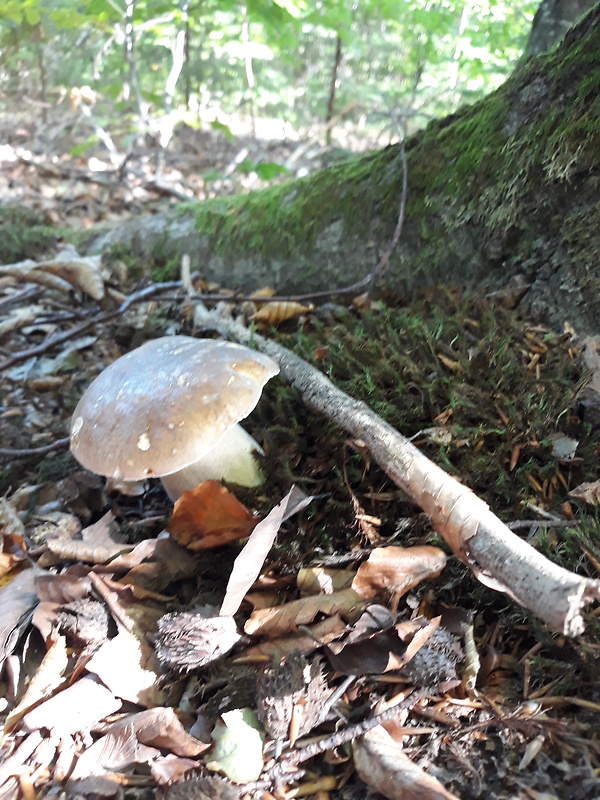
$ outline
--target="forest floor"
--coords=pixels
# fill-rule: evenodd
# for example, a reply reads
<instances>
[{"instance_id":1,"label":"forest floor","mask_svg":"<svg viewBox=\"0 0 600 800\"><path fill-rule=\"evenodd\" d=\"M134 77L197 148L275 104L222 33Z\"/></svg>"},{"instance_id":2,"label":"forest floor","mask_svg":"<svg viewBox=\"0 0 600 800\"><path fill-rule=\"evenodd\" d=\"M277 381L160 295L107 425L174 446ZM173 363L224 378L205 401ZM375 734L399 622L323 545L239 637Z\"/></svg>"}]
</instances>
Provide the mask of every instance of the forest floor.
<instances>
[{"instance_id":1,"label":"forest floor","mask_svg":"<svg viewBox=\"0 0 600 800\"><path fill-rule=\"evenodd\" d=\"M0 476L2 537L0 607L1 696L4 731L0 754L0 798L50 796L65 786L69 796L148 797L155 791L169 797L363 798L365 783L389 797L558 798L589 800L600 797L600 739L598 734L600 629L598 609L585 612L586 632L572 639L549 629L505 595L481 584L453 554L418 507L374 464L363 443L307 409L293 389L274 377L245 425L264 448L265 485L256 491L230 487L241 504L212 483L172 504L157 480L127 489L83 470L67 449L71 416L85 388L112 361L150 339L172 334L211 335L194 321L195 292L224 294L232 287L208 285L194 274L184 288L155 290L140 266L82 258L71 249L66 258L44 251L29 279L9 270L0 279ZM597 464L600 441L595 346L572 330L552 331L519 318L508 297L465 296L440 286L409 307L392 307L364 297L303 309L276 305L261 323L257 302L231 299L231 312L319 368L338 386L373 410L490 505L500 518L549 559L582 576L600 578ZM74 156L51 159L13 142L0 169L0 195L33 210L47 226L83 228L188 197L253 188L258 177L229 168L244 160L281 163L299 150L297 141L259 152L251 141L228 143L214 132L194 135L196 167L183 167L185 144L158 182L146 155L132 153L123 170L107 165L104 183ZM233 565L250 530L279 534L268 554L251 565L257 574L235 614L234 634L217 608L230 598ZM283 523L274 510L295 484L311 498L309 505ZM394 719L366 734L367 721L393 700L400 705ZM198 780L173 789L185 774ZM373 665L382 652L386 666Z\"/></svg>"}]
</instances>

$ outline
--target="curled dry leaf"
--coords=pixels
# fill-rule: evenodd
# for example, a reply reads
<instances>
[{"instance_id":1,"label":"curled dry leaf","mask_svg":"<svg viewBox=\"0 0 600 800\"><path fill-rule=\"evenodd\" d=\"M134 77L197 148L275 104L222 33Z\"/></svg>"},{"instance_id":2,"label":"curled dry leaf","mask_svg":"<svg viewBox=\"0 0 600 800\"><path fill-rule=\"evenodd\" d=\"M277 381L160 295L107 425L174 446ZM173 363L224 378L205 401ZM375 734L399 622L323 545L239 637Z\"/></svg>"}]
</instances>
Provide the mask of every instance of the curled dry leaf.
<instances>
[{"instance_id":1,"label":"curled dry leaf","mask_svg":"<svg viewBox=\"0 0 600 800\"><path fill-rule=\"evenodd\" d=\"M177 543L194 550L206 549L221 546L229 542L249 536L258 521L244 505L230 492L217 481L209 480L201 483L192 491L183 492L176 502L168 530Z\"/></svg>"},{"instance_id":2,"label":"curled dry leaf","mask_svg":"<svg viewBox=\"0 0 600 800\"><path fill-rule=\"evenodd\" d=\"M401 748L382 726L378 726L354 741L352 747L356 771L364 783L390 800L458 800L455 795L446 790L441 783L425 772L407 757Z\"/></svg>"},{"instance_id":3,"label":"curled dry leaf","mask_svg":"<svg viewBox=\"0 0 600 800\"><path fill-rule=\"evenodd\" d=\"M309 305L306 306L296 302L286 301L277 301L264 304L257 312L252 315L251 320L256 323L267 326L276 326L289 319L312 310L315 306Z\"/></svg>"},{"instance_id":4,"label":"curled dry leaf","mask_svg":"<svg viewBox=\"0 0 600 800\"><path fill-rule=\"evenodd\" d=\"M36 577L42 571L34 567L22 571L16 574L0 588L0 669L7 656L13 653L22 631L29 625L32 612L38 602L34 586Z\"/></svg>"},{"instance_id":5,"label":"curled dry leaf","mask_svg":"<svg viewBox=\"0 0 600 800\"><path fill-rule=\"evenodd\" d=\"M373 549L367 561L360 566L352 583L352 587L362 598L369 599L383 591L391 592L397 597L405 593L422 581L439 575L446 563L446 555L438 548L431 546L418 546L406 548L394 546Z\"/></svg>"},{"instance_id":6,"label":"curled dry leaf","mask_svg":"<svg viewBox=\"0 0 600 800\"><path fill-rule=\"evenodd\" d=\"M3 266L0 267L0 277L5 276L11 278L18 283L36 283L45 287L65 292L71 291L72 287L69 282L56 275L48 273L41 269L37 263L33 261L24 261L16 264Z\"/></svg>"},{"instance_id":7,"label":"curled dry leaf","mask_svg":"<svg viewBox=\"0 0 600 800\"><path fill-rule=\"evenodd\" d=\"M69 777L68 797L111 797L113 786L105 787L102 776L124 771L136 764L150 764L160 756L160 750L139 743L133 731L128 728L119 734L109 734L98 739L81 753ZM63 780L67 776L61 776Z\"/></svg>"},{"instance_id":8,"label":"curled dry leaf","mask_svg":"<svg viewBox=\"0 0 600 800\"><path fill-rule=\"evenodd\" d=\"M65 637L57 636L46 653L39 667L29 683L25 694L19 703L10 713L5 722L4 733L8 733L28 710L55 691L63 681L63 677L67 669L69 659L67 654Z\"/></svg>"},{"instance_id":9,"label":"curled dry leaf","mask_svg":"<svg viewBox=\"0 0 600 800\"><path fill-rule=\"evenodd\" d=\"M82 291L96 300L101 300L104 296L104 284L101 273L101 256L93 256L83 257L78 254L73 247L64 247L54 259L41 262L36 266L40 270L58 276L73 287Z\"/></svg>"},{"instance_id":10,"label":"curled dry leaf","mask_svg":"<svg viewBox=\"0 0 600 800\"><path fill-rule=\"evenodd\" d=\"M14 506L7 498L0 498L0 528L3 534L15 535L21 537L25 536L25 527Z\"/></svg>"}]
</instances>

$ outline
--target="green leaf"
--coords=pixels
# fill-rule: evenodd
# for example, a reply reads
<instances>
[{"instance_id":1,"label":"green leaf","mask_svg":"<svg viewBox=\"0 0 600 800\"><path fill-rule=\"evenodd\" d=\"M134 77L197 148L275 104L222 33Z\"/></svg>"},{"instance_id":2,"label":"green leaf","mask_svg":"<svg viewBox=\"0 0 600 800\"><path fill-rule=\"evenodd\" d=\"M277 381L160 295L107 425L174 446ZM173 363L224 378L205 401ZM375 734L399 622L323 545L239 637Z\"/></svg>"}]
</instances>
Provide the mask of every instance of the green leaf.
<instances>
[{"instance_id":1,"label":"green leaf","mask_svg":"<svg viewBox=\"0 0 600 800\"><path fill-rule=\"evenodd\" d=\"M259 722L254 712L248 708L231 710L222 714L223 724L217 723L213 731L212 737L215 743L211 759L207 764L207 768L223 772L233 783L244 783L254 781L259 778L263 768L263 745Z\"/></svg>"},{"instance_id":2,"label":"green leaf","mask_svg":"<svg viewBox=\"0 0 600 800\"><path fill-rule=\"evenodd\" d=\"M219 122L218 120L214 120L211 124L212 129L222 132L225 136L228 141L231 141L235 138L229 127L223 123Z\"/></svg>"}]
</instances>

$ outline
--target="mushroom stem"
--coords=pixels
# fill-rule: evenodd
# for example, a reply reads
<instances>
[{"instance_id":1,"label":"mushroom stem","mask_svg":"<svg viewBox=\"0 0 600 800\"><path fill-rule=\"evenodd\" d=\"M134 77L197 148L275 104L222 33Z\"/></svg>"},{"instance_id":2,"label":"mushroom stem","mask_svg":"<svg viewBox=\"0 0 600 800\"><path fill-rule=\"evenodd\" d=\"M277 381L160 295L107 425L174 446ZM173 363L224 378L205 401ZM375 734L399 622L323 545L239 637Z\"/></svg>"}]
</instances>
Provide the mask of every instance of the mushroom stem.
<instances>
[{"instance_id":1,"label":"mushroom stem","mask_svg":"<svg viewBox=\"0 0 600 800\"><path fill-rule=\"evenodd\" d=\"M256 452L263 454L262 447L237 423L227 431L217 442L212 449L199 460L176 472L161 477L162 484L173 503L185 491L189 491L205 480L221 480L247 487L254 487L263 483L263 475L254 456Z\"/></svg>"}]
</instances>

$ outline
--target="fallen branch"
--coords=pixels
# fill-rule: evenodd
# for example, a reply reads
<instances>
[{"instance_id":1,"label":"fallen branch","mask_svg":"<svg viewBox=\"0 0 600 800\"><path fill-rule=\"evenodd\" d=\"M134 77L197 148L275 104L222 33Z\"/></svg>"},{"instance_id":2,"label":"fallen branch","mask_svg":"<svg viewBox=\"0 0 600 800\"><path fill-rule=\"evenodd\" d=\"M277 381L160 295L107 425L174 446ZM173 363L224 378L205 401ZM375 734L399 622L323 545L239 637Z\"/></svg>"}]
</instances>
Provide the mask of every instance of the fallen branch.
<instances>
[{"instance_id":1,"label":"fallen branch","mask_svg":"<svg viewBox=\"0 0 600 800\"><path fill-rule=\"evenodd\" d=\"M325 415L356 438L364 442L379 465L427 514L433 527L483 584L508 595L555 630L570 636L580 635L585 628L580 611L587 603L600 598L600 581L579 576L552 563L514 533L492 513L488 505L470 490L427 458L408 440L371 410L365 403L354 399L338 388L317 369L287 349L198 304L193 318L199 327L214 330L256 348L272 357L280 366L282 376L297 389L308 407Z\"/></svg>"}]
</instances>

